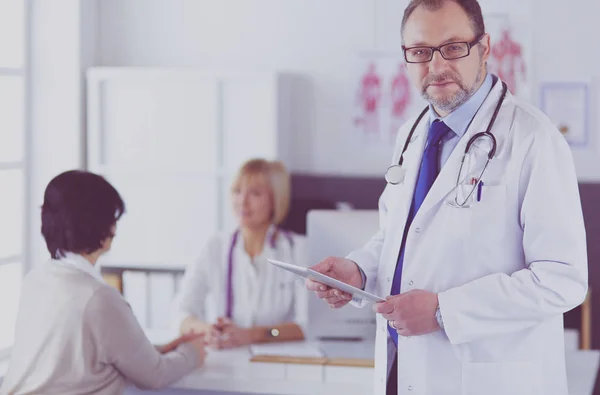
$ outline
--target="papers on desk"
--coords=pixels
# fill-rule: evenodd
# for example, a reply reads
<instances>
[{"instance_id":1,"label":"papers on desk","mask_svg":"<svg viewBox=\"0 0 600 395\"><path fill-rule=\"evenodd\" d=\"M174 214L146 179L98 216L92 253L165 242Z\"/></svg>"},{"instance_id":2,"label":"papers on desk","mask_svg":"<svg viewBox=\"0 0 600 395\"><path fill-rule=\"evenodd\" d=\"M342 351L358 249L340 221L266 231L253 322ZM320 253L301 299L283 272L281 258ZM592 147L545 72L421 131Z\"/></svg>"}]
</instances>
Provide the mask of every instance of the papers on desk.
<instances>
[{"instance_id":1,"label":"papers on desk","mask_svg":"<svg viewBox=\"0 0 600 395\"><path fill-rule=\"evenodd\" d=\"M374 343L365 342L353 343L341 343L337 344L331 343L304 341L299 342L277 343L250 346L252 356L249 361L258 362L328 365L365 367L373 367L374 347Z\"/></svg>"},{"instance_id":2,"label":"papers on desk","mask_svg":"<svg viewBox=\"0 0 600 395\"><path fill-rule=\"evenodd\" d=\"M269 344L251 345L250 350L252 355L273 356L290 357L313 358L321 358L325 356L319 347L315 344L308 344L305 342L294 343L293 341L288 343L275 343Z\"/></svg>"}]
</instances>

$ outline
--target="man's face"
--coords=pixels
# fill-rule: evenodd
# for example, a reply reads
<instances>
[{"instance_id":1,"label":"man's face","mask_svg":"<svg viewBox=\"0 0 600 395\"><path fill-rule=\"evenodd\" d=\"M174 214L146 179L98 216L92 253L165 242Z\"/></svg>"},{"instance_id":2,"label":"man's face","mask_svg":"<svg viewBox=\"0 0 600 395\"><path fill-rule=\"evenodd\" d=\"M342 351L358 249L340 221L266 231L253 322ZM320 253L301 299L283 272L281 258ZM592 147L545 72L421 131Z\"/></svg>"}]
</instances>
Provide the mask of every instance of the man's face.
<instances>
[{"instance_id":1,"label":"man's face","mask_svg":"<svg viewBox=\"0 0 600 395\"><path fill-rule=\"evenodd\" d=\"M425 100L432 104L438 113L443 116L448 114L468 100L481 84L485 74L485 63L489 57L490 49L488 34L484 36L478 43L472 47L469 56L458 59L450 60L444 59L438 51L434 52L432 60L424 63L407 63L407 71L412 82L421 93ZM439 10L429 11L423 7L417 7L409 18L405 25L403 34L404 46L408 48L421 46L430 47L436 47L453 42L472 42L476 37L469 19L465 11L455 1L447 1Z\"/></svg>"}]
</instances>

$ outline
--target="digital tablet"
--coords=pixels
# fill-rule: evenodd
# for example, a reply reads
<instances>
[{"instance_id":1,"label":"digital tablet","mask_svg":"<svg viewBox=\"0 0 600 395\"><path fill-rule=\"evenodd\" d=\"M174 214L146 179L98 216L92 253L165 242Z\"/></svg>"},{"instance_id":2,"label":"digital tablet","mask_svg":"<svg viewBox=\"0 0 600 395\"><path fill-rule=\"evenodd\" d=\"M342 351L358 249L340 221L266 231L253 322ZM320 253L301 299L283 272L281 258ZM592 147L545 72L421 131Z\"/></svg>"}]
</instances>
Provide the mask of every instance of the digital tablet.
<instances>
[{"instance_id":1,"label":"digital tablet","mask_svg":"<svg viewBox=\"0 0 600 395\"><path fill-rule=\"evenodd\" d=\"M352 295L353 299L364 300L374 303L385 301L385 299L367 292L355 287L310 269L296 265L271 259L266 259L272 264L302 277L311 279L312 280L327 285L331 287L348 293Z\"/></svg>"}]
</instances>

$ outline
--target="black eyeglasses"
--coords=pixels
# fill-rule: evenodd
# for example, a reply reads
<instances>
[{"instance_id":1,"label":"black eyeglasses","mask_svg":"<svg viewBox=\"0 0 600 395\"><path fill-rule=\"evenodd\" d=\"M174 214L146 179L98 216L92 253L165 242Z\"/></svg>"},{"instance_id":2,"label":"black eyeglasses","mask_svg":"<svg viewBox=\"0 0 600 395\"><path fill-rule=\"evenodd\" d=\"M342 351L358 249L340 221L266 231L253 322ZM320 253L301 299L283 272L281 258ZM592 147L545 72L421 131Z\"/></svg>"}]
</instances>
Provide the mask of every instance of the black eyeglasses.
<instances>
[{"instance_id":1,"label":"black eyeglasses","mask_svg":"<svg viewBox=\"0 0 600 395\"><path fill-rule=\"evenodd\" d=\"M478 44L484 35L480 35L473 42L456 42L448 43L438 47L429 47L423 46L406 48L405 46L401 46L404 52L405 59L407 63L425 63L432 60L434 52L438 51L445 60L453 60L463 58L470 55L470 49L474 46Z\"/></svg>"}]
</instances>

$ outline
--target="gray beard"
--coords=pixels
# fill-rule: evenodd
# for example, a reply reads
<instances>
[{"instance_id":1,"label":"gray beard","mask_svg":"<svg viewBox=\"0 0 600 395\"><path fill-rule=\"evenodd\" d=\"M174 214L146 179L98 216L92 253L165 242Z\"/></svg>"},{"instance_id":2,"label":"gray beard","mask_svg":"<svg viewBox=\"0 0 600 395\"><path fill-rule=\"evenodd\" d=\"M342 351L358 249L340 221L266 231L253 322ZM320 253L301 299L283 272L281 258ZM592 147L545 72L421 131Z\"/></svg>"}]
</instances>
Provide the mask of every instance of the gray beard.
<instances>
[{"instance_id":1,"label":"gray beard","mask_svg":"<svg viewBox=\"0 0 600 395\"><path fill-rule=\"evenodd\" d=\"M437 99L428 94L426 88L422 90L422 97L429 103L439 110L450 113L463 104L475 93L483 79L484 72L484 68L480 67L480 69L475 82L470 89L466 87L461 83L458 83L460 90L453 95L447 98Z\"/></svg>"}]
</instances>

